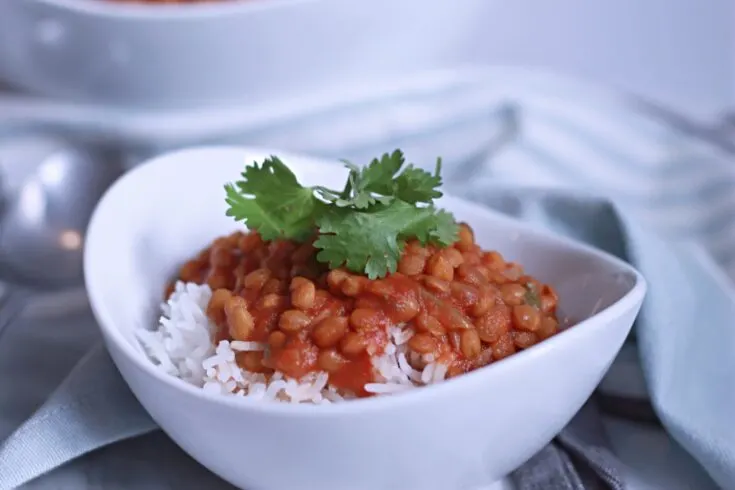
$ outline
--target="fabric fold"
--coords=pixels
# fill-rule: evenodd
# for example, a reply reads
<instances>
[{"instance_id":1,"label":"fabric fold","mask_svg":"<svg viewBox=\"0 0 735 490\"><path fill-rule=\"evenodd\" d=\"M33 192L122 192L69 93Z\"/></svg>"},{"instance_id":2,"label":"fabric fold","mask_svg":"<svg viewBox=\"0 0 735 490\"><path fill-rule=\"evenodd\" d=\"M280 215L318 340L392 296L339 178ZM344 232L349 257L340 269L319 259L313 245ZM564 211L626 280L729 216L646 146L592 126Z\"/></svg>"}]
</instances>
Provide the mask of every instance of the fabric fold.
<instances>
[{"instance_id":1,"label":"fabric fold","mask_svg":"<svg viewBox=\"0 0 735 490\"><path fill-rule=\"evenodd\" d=\"M36 413L0 444L0 490L10 490L86 453L121 440L144 434L158 428L132 394L117 370L102 344L98 344L83 357L68 376Z\"/></svg>"}]
</instances>

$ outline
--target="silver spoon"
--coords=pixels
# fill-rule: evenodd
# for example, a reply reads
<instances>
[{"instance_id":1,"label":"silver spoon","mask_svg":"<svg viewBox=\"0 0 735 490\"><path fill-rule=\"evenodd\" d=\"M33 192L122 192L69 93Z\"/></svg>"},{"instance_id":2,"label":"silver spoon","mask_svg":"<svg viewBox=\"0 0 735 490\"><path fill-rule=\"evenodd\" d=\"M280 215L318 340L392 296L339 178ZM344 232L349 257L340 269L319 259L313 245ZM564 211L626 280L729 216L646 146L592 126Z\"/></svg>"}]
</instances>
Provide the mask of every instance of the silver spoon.
<instances>
[{"instance_id":1,"label":"silver spoon","mask_svg":"<svg viewBox=\"0 0 735 490\"><path fill-rule=\"evenodd\" d=\"M16 186L6 189L0 217L0 334L18 316L34 297L48 293L60 293L81 288L83 283L82 261L84 236L93 209L104 192L123 172L121 158L117 152L99 147L77 145L67 142L57 142L38 163L28 165ZM18 169L20 164L13 162L14 169Z\"/></svg>"}]
</instances>

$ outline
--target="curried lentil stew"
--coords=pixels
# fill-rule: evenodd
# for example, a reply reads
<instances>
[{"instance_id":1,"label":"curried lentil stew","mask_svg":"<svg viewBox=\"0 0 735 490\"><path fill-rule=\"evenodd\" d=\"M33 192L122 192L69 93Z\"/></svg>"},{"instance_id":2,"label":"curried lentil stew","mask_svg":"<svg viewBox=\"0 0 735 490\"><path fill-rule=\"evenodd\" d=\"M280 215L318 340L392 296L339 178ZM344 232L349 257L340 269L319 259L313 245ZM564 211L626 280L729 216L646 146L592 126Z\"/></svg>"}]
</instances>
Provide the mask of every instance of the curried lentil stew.
<instances>
[{"instance_id":1,"label":"curried lentil stew","mask_svg":"<svg viewBox=\"0 0 735 490\"><path fill-rule=\"evenodd\" d=\"M268 169L266 182L284 170L278 164L250 167L243 174L245 180L227 188L229 214L252 228L220 237L181 267L165 294L163 315L156 330L141 332L140 340L153 360L172 374L214 392L274 401L329 403L349 398L396 393L448 379L491 364L555 335L560 330L556 315L558 296L552 287L525 273L520 264L505 261L499 252L483 250L476 242L470 225L454 222L452 216L433 207L433 202L420 203L417 187L411 193L397 190L432 175L409 166L400 174L404 157L397 151L375 160L363 170L352 167L345 192L311 189L300 194L301 201L317 194L309 219L302 219L304 203L285 206L289 221L269 229L277 220L262 217L268 203L294 200L284 189L259 200L258 192L266 188L251 169ZM369 168L382 168L392 185L408 172L420 172L393 186L372 185L382 191L369 198L358 194L371 188ZM392 206L402 207L408 202L418 214L397 225L397 214L383 213ZM382 213L374 226L393 230L382 237L379 232L363 233L373 226L371 213ZM441 183L439 163L431 184L433 200ZM328 205L333 205L341 220L325 217ZM279 180L296 182L293 174L281 173ZM372 242L396 241L383 250ZM345 225L355 219L359 230ZM304 226L293 228L293 223L301 219Z\"/></svg>"}]
</instances>

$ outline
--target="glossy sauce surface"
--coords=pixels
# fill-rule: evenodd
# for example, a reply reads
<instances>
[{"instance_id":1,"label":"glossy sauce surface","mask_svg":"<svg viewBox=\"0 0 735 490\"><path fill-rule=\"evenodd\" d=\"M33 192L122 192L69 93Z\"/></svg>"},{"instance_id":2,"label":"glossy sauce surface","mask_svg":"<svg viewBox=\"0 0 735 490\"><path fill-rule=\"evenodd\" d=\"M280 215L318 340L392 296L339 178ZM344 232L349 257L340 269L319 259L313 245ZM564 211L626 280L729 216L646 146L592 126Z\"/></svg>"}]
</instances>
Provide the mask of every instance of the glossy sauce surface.
<instances>
[{"instance_id":1,"label":"glossy sauce surface","mask_svg":"<svg viewBox=\"0 0 735 490\"><path fill-rule=\"evenodd\" d=\"M301 244L284 241L265 242L255 233L236 233L219 239L180 269L178 279L186 282L207 283L214 291L206 313L218 327L215 341L234 340L267 344L265 352L239 352L236 360L243 369L266 374L278 371L297 379L316 371L327 371L332 386L359 396L367 396L364 384L377 381L370 357L382 354L390 341L388 328L397 326L411 330L407 359L414 369L421 370L429 362L439 362L448 366L447 377L455 376L499 360L548 338L559 331L556 315L557 296L553 288L524 273L518 264L505 262L499 252L485 251L476 245L470 228L462 224L458 241L449 248L439 249L409 242L404 250L396 273L375 281L340 269L330 271L316 260L311 243Z\"/></svg>"}]
</instances>

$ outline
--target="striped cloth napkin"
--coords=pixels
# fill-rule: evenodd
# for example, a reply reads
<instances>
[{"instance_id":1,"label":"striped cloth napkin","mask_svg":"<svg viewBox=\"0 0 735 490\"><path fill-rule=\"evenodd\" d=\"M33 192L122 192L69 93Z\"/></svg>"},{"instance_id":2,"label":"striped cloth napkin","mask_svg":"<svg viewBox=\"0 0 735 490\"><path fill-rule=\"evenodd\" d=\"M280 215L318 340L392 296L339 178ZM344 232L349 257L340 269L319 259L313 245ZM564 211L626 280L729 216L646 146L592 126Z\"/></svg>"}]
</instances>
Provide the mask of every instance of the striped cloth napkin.
<instances>
[{"instance_id":1,"label":"striped cloth napkin","mask_svg":"<svg viewBox=\"0 0 735 490\"><path fill-rule=\"evenodd\" d=\"M234 137L228 141L364 162L379 152L402 147L412 161L430 166L438 154L446 161L446 180L450 191L611 251L639 266L650 282L650 294L637 327L638 347L652 403L667 430L723 488L735 488L735 427L730 423L735 409L735 334L731 328L735 312L735 302L730 281L735 275L735 174L730 155L686 136L636 110L627 98L577 82L525 70L477 70L424 76L415 84L349 101L327 103L287 115ZM6 488L59 465L87 451L155 428L130 396L101 349L90 352L44 406L0 446L0 488ZM519 490L625 488L618 463L608 451L595 406L589 403L560 436L513 475ZM117 389L112 397L95 388L103 385ZM114 422L98 414L117 408ZM68 414L59 424L58 413Z\"/></svg>"}]
</instances>

